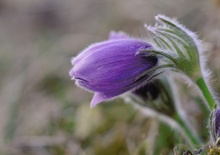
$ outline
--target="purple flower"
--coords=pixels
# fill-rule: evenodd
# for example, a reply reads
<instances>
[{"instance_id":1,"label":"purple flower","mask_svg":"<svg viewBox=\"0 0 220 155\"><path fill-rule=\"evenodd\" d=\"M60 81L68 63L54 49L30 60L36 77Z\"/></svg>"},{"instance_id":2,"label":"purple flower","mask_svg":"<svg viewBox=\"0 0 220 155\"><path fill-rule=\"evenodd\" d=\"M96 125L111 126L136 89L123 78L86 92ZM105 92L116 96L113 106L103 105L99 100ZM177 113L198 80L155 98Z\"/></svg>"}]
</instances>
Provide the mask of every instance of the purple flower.
<instances>
[{"instance_id":1,"label":"purple flower","mask_svg":"<svg viewBox=\"0 0 220 155\"><path fill-rule=\"evenodd\" d=\"M91 107L93 107L100 102L114 98L141 85L141 84L145 83L152 73L144 74L143 73L152 68L156 66L158 61L156 57L148 54L139 54L138 52L141 50L151 48L151 45L147 43L142 40L125 37L124 33L121 38L115 34L109 37L112 40L105 41L91 45L80 53L76 58L71 61L74 66L70 71L70 76L75 80L77 85L86 89L90 91L94 92L94 96L91 102Z\"/></svg>"},{"instance_id":2,"label":"purple flower","mask_svg":"<svg viewBox=\"0 0 220 155\"><path fill-rule=\"evenodd\" d=\"M214 141L217 141L220 136L220 108L217 108L212 112L211 117L211 127L212 131L211 129L211 134L213 137Z\"/></svg>"}]
</instances>

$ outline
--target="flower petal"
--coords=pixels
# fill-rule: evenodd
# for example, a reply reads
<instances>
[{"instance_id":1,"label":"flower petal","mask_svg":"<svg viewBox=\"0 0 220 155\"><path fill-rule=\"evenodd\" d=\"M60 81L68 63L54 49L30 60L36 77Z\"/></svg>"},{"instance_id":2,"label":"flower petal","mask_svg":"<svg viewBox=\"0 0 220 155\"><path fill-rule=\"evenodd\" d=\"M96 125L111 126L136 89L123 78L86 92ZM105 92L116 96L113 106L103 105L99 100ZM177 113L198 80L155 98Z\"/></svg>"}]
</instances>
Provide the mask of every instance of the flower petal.
<instances>
[{"instance_id":1,"label":"flower petal","mask_svg":"<svg viewBox=\"0 0 220 155\"><path fill-rule=\"evenodd\" d=\"M79 62L84 58L89 56L91 54L97 51L100 51L107 46L110 45L118 44L117 40L115 43L115 40L108 40L110 41L98 42L100 43L95 43L91 45L85 49L77 56L72 58L71 61L72 65L76 65Z\"/></svg>"},{"instance_id":2,"label":"flower petal","mask_svg":"<svg viewBox=\"0 0 220 155\"><path fill-rule=\"evenodd\" d=\"M102 102L103 101L109 100L109 99L113 97L113 96L102 94L104 93L95 93L90 103L90 107L93 108L98 104Z\"/></svg>"}]
</instances>

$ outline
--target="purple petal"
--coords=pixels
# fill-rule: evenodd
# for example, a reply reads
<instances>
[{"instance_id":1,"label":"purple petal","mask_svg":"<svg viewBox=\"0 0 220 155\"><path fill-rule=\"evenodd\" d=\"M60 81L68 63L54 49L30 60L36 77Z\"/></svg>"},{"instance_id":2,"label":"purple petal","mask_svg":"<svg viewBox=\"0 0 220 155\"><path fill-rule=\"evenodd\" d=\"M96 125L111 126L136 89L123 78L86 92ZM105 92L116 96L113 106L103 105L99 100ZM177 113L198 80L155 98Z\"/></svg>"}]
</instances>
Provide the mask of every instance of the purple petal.
<instances>
[{"instance_id":1,"label":"purple petal","mask_svg":"<svg viewBox=\"0 0 220 155\"><path fill-rule=\"evenodd\" d=\"M108 46L108 44L114 45L115 41L114 43L114 40L110 41L104 41L106 42L95 43L91 45L85 49L76 57L71 59L72 66L73 65L75 65L84 58L89 56L91 54L97 51L97 50L101 50L107 46ZM106 44L103 44L104 43Z\"/></svg>"},{"instance_id":2,"label":"purple petal","mask_svg":"<svg viewBox=\"0 0 220 155\"><path fill-rule=\"evenodd\" d=\"M102 93L95 93L90 103L90 107L93 108L98 104L104 101L111 99L113 96L110 96L109 94L109 96Z\"/></svg>"},{"instance_id":3,"label":"purple petal","mask_svg":"<svg viewBox=\"0 0 220 155\"><path fill-rule=\"evenodd\" d=\"M85 57L81 59L81 61L72 69L70 74L73 76L78 77L91 82L91 84L97 85L99 83L107 83L116 81L120 80L121 81L133 77L138 74L152 67L152 65L155 65L155 58L150 57L146 57L139 55L135 55L136 52L141 49L147 48L150 46L141 40L141 42L133 39L129 39L127 40L117 40L112 44L102 43L106 45L106 46L102 48L98 48Z\"/></svg>"},{"instance_id":4,"label":"purple petal","mask_svg":"<svg viewBox=\"0 0 220 155\"><path fill-rule=\"evenodd\" d=\"M215 133L217 136L218 138L220 135L220 109L218 108L217 107L215 114L215 119L214 124L215 122L215 132L217 133Z\"/></svg>"}]
</instances>

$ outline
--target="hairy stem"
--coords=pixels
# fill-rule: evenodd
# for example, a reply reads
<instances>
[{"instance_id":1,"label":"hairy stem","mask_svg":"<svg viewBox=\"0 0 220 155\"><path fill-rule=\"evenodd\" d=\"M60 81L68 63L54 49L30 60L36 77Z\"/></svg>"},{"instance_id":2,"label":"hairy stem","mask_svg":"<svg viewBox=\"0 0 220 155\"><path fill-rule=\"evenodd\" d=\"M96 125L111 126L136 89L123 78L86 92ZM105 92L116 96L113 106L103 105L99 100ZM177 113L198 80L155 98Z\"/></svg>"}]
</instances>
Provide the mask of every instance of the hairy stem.
<instances>
[{"instance_id":1,"label":"hairy stem","mask_svg":"<svg viewBox=\"0 0 220 155\"><path fill-rule=\"evenodd\" d=\"M216 107L216 103L206 83L203 78L204 77L199 77L196 81L197 86L198 86L202 93L205 99L208 104L210 109L212 110Z\"/></svg>"}]
</instances>

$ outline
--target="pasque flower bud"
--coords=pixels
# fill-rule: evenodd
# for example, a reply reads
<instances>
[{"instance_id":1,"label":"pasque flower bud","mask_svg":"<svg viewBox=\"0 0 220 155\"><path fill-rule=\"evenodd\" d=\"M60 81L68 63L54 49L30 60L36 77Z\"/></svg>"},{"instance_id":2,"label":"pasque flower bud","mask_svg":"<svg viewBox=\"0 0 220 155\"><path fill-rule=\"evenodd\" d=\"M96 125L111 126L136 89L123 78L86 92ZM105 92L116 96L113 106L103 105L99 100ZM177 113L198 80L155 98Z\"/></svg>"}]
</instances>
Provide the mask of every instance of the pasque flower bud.
<instances>
[{"instance_id":1,"label":"pasque flower bud","mask_svg":"<svg viewBox=\"0 0 220 155\"><path fill-rule=\"evenodd\" d=\"M213 139L214 143L218 144L219 143L220 133L220 109L219 107L217 108L216 109L212 111L210 119L210 133Z\"/></svg>"},{"instance_id":2,"label":"pasque flower bud","mask_svg":"<svg viewBox=\"0 0 220 155\"><path fill-rule=\"evenodd\" d=\"M81 52L77 57L72 60L73 67L70 71L70 76L75 80L77 85L86 89L90 91L94 92L94 96L91 102L91 107L93 107L97 104L103 101L111 99L129 91L147 82L149 77L153 74L153 72L145 73L148 70L156 66L158 61L156 56L149 55L149 53L142 54L137 52L150 48L151 48L151 45L142 40L138 39L130 38L126 38L124 34L122 35L122 39L114 34L111 35L112 40L105 41L98 43L93 44Z\"/></svg>"}]
</instances>

